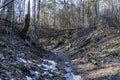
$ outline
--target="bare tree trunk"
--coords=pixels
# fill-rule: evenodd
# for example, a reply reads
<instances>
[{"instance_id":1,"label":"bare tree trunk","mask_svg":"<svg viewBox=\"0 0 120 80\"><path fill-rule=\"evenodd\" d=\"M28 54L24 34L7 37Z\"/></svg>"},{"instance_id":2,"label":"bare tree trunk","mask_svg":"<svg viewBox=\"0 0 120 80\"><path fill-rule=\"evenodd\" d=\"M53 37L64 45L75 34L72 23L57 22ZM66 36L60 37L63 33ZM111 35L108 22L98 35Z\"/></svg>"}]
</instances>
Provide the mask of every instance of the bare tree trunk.
<instances>
[{"instance_id":1,"label":"bare tree trunk","mask_svg":"<svg viewBox=\"0 0 120 80\"><path fill-rule=\"evenodd\" d=\"M36 37L37 35L36 40L39 40L38 39L37 30L40 26L40 8L41 0L38 0L37 9L37 15L36 28ZM36 42L37 42L38 41L36 41Z\"/></svg>"},{"instance_id":2,"label":"bare tree trunk","mask_svg":"<svg viewBox=\"0 0 120 80\"><path fill-rule=\"evenodd\" d=\"M83 23L83 27L85 22L84 17L85 17L84 12L84 2L83 0L82 6L83 10L82 8L82 13L83 21L82 19Z\"/></svg>"},{"instance_id":3,"label":"bare tree trunk","mask_svg":"<svg viewBox=\"0 0 120 80\"><path fill-rule=\"evenodd\" d=\"M29 0L28 5L28 11L25 17L25 20L23 28L20 34L23 39L25 39L29 28L30 22L30 0Z\"/></svg>"}]
</instances>

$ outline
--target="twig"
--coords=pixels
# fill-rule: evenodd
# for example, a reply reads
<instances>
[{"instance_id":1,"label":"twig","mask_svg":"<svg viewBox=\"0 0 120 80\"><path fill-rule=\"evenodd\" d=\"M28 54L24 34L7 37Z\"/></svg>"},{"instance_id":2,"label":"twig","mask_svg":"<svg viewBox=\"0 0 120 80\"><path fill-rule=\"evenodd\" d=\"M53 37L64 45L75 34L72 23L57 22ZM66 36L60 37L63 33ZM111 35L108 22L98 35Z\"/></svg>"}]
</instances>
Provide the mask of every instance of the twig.
<instances>
[{"instance_id":1,"label":"twig","mask_svg":"<svg viewBox=\"0 0 120 80\"><path fill-rule=\"evenodd\" d=\"M8 2L7 3L0 7L0 9L3 8L14 1L15 0L12 0Z\"/></svg>"}]
</instances>

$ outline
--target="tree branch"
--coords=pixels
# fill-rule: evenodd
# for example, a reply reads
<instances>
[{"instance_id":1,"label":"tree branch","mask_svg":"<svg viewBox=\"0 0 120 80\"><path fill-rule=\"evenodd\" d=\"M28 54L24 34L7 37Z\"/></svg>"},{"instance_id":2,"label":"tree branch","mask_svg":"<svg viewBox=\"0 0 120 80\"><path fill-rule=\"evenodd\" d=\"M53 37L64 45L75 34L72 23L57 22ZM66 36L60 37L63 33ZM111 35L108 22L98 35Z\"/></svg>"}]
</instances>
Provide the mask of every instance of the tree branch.
<instances>
[{"instance_id":1,"label":"tree branch","mask_svg":"<svg viewBox=\"0 0 120 80\"><path fill-rule=\"evenodd\" d=\"M0 9L5 7L9 4L13 2L15 0L12 0L8 2L7 3L0 7Z\"/></svg>"}]
</instances>

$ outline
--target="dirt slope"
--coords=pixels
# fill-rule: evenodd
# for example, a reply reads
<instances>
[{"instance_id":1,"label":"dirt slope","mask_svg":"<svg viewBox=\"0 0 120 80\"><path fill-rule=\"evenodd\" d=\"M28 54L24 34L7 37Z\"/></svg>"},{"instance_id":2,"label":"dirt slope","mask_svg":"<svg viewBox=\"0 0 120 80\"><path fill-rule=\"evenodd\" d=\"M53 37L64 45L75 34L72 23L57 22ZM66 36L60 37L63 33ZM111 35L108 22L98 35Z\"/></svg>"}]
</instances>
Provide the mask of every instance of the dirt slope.
<instances>
[{"instance_id":1,"label":"dirt slope","mask_svg":"<svg viewBox=\"0 0 120 80\"><path fill-rule=\"evenodd\" d=\"M120 33L119 29L118 29L114 27L103 26L99 26L92 29L87 28L83 29L76 30L78 31L77 33L74 29L71 34L67 34L69 37L65 38L66 34L55 37L49 38L47 38L51 41L49 41L50 45L46 45L45 48L54 52L55 51L57 51L63 58L66 57L65 59L64 59L66 63L72 67L76 74L82 75L82 77L86 80L99 80L104 79L111 80L111 79L115 80L119 80L120 78L120 53ZM61 44L58 43L61 42Z\"/></svg>"}]
</instances>

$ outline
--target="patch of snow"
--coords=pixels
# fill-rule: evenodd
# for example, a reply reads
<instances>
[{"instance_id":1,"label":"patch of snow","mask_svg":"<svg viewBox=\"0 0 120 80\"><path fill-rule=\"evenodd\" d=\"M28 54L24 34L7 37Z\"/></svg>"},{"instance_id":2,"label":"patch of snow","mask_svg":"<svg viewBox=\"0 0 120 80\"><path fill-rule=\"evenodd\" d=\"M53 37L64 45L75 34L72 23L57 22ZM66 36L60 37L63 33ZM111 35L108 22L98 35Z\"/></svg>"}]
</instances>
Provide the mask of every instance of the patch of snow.
<instances>
[{"instance_id":1,"label":"patch of snow","mask_svg":"<svg viewBox=\"0 0 120 80\"><path fill-rule=\"evenodd\" d=\"M45 72L41 75L46 75L50 73L46 71L43 71Z\"/></svg>"},{"instance_id":2,"label":"patch of snow","mask_svg":"<svg viewBox=\"0 0 120 80\"><path fill-rule=\"evenodd\" d=\"M57 51L54 51L54 54L57 55Z\"/></svg>"},{"instance_id":3,"label":"patch of snow","mask_svg":"<svg viewBox=\"0 0 120 80\"><path fill-rule=\"evenodd\" d=\"M65 74L65 76L66 80L83 80L81 76L79 75L74 75L72 72L70 73Z\"/></svg>"},{"instance_id":4,"label":"patch of snow","mask_svg":"<svg viewBox=\"0 0 120 80\"><path fill-rule=\"evenodd\" d=\"M46 71L41 75L47 75L51 77L54 75L52 74L51 74L47 71Z\"/></svg>"},{"instance_id":5,"label":"patch of snow","mask_svg":"<svg viewBox=\"0 0 120 80\"><path fill-rule=\"evenodd\" d=\"M28 60L26 61L30 64L32 64L32 61Z\"/></svg>"},{"instance_id":6,"label":"patch of snow","mask_svg":"<svg viewBox=\"0 0 120 80\"><path fill-rule=\"evenodd\" d=\"M9 80L15 80L13 78Z\"/></svg>"},{"instance_id":7,"label":"patch of snow","mask_svg":"<svg viewBox=\"0 0 120 80\"><path fill-rule=\"evenodd\" d=\"M65 74L65 76L66 80L73 80L73 78L72 73L69 73Z\"/></svg>"},{"instance_id":8,"label":"patch of snow","mask_svg":"<svg viewBox=\"0 0 120 80\"><path fill-rule=\"evenodd\" d=\"M69 67L65 66L65 70L67 73L72 72L72 71L71 67Z\"/></svg>"},{"instance_id":9,"label":"patch of snow","mask_svg":"<svg viewBox=\"0 0 120 80\"><path fill-rule=\"evenodd\" d=\"M42 68L44 70L45 70L43 74L41 75L47 75L51 77L54 75L51 73L55 72L53 71L57 69L56 66L58 64L51 60L46 60L44 59L42 64L38 64L38 66Z\"/></svg>"},{"instance_id":10,"label":"patch of snow","mask_svg":"<svg viewBox=\"0 0 120 80\"><path fill-rule=\"evenodd\" d=\"M52 74L54 71L55 70L51 70ZM56 67L56 69L57 69L57 68Z\"/></svg>"},{"instance_id":11,"label":"patch of snow","mask_svg":"<svg viewBox=\"0 0 120 80\"><path fill-rule=\"evenodd\" d=\"M24 63L26 63L28 62L24 59L20 58L17 60Z\"/></svg>"},{"instance_id":12,"label":"patch of snow","mask_svg":"<svg viewBox=\"0 0 120 80\"><path fill-rule=\"evenodd\" d=\"M21 62L25 63L32 64L32 61L23 59L24 58L18 58L18 61Z\"/></svg>"},{"instance_id":13,"label":"patch of snow","mask_svg":"<svg viewBox=\"0 0 120 80\"><path fill-rule=\"evenodd\" d=\"M31 77L27 76L26 75L26 80L33 80Z\"/></svg>"},{"instance_id":14,"label":"patch of snow","mask_svg":"<svg viewBox=\"0 0 120 80\"><path fill-rule=\"evenodd\" d=\"M55 70L56 69L56 65L52 65L42 64L44 70Z\"/></svg>"},{"instance_id":15,"label":"patch of snow","mask_svg":"<svg viewBox=\"0 0 120 80\"><path fill-rule=\"evenodd\" d=\"M74 75L74 73L72 71L71 67L64 66L66 67L64 68L67 73L66 75L65 73L65 76L66 80L83 80L81 76L79 75Z\"/></svg>"},{"instance_id":16,"label":"patch of snow","mask_svg":"<svg viewBox=\"0 0 120 80\"><path fill-rule=\"evenodd\" d=\"M37 64L38 68L39 67L43 66L41 64Z\"/></svg>"},{"instance_id":17,"label":"patch of snow","mask_svg":"<svg viewBox=\"0 0 120 80\"><path fill-rule=\"evenodd\" d=\"M0 80L2 80L1 78Z\"/></svg>"},{"instance_id":18,"label":"patch of snow","mask_svg":"<svg viewBox=\"0 0 120 80\"><path fill-rule=\"evenodd\" d=\"M36 71L30 70L30 74L35 76L37 78L40 76L38 71Z\"/></svg>"},{"instance_id":19,"label":"patch of snow","mask_svg":"<svg viewBox=\"0 0 120 80\"><path fill-rule=\"evenodd\" d=\"M37 64L37 66L43 68L41 69L48 71L46 70L51 70L51 72L52 72L57 69L56 66L58 64L51 60L43 60L43 63L41 64ZM47 63L44 63L45 62Z\"/></svg>"},{"instance_id":20,"label":"patch of snow","mask_svg":"<svg viewBox=\"0 0 120 80\"><path fill-rule=\"evenodd\" d=\"M51 77L54 75L52 74L47 74Z\"/></svg>"},{"instance_id":21,"label":"patch of snow","mask_svg":"<svg viewBox=\"0 0 120 80\"><path fill-rule=\"evenodd\" d=\"M44 60L42 61L47 62L53 65L54 65L58 64L54 62L55 61L49 60Z\"/></svg>"},{"instance_id":22,"label":"patch of snow","mask_svg":"<svg viewBox=\"0 0 120 80\"><path fill-rule=\"evenodd\" d=\"M79 75L73 75L73 80L83 80L81 76Z\"/></svg>"},{"instance_id":23,"label":"patch of snow","mask_svg":"<svg viewBox=\"0 0 120 80\"><path fill-rule=\"evenodd\" d=\"M52 67L48 65L44 64L42 64L42 69L47 70L53 69L52 68Z\"/></svg>"},{"instance_id":24,"label":"patch of snow","mask_svg":"<svg viewBox=\"0 0 120 80\"><path fill-rule=\"evenodd\" d=\"M35 76L38 77L39 76L39 72L37 71L35 71Z\"/></svg>"}]
</instances>

